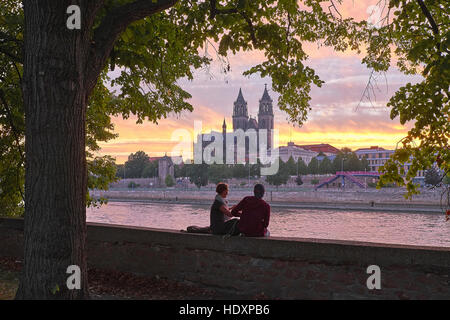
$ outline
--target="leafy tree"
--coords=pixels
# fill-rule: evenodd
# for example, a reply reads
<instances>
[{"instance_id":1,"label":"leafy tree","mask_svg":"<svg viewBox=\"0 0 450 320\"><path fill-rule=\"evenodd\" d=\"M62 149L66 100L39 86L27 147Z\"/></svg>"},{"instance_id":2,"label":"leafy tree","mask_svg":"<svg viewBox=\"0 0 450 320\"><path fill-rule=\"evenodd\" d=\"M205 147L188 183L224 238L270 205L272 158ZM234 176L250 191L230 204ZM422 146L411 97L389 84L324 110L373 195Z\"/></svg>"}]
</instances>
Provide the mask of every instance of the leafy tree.
<instances>
[{"instance_id":1,"label":"leafy tree","mask_svg":"<svg viewBox=\"0 0 450 320\"><path fill-rule=\"evenodd\" d=\"M116 166L116 178L119 179L124 178L124 166L123 164L119 164L117 165Z\"/></svg>"},{"instance_id":2,"label":"leafy tree","mask_svg":"<svg viewBox=\"0 0 450 320\"><path fill-rule=\"evenodd\" d=\"M361 171L362 167L362 163L361 162L358 158L356 154L353 152L349 153L347 155L346 163L348 172L349 171Z\"/></svg>"},{"instance_id":3,"label":"leafy tree","mask_svg":"<svg viewBox=\"0 0 450 320\"><path fill-rule=\"evenodd\" d=\"M158 169L159 165L157 160L153 160L155 161L148 161L150 162L146 164L142 171L142 172L141 176L144 178L148 178L157 177L158 175Z\"/></svg>"},{"instance_id":4,"label":"leafy tree","mask_svg":"<svg viewBox=\"0 0 450 320\"><path fill-rule=\"evenodd\" d=\"M344 156L341 152L338 152L338 153L334 159L333 162L333 170L335 173L339 171L343 171L345 169L344 165L343 160L345 161Z\"/></svg>"},{"instance_id":5,"label":"leafy tree","mask_svg":"<svg viewBox=\"0 0 450 320\"><path fill-rule=\"evenodd\" d=\"M229 178L230 174L228 168L228 166L224 164L213 164L208 166L208 179L212 182L216 184L220 182L225 181Z\"/></svg>"},{"instance_id":6,"label":"leafy tree","mask_svg":"<svg viewBox=\"0 0 450 320\"><path fill-rule=\"evenodd\" d=\"M361 162L361 171L367 170L365 171L370 171L369 165L369 161L367 160L367 156L365 156L360 160Z\"/></svg>"},{"instance_id":7,"label":"leafy tree","mask_svg":"<svg viewBox=\"0 0 450 320\"><path fill-rule=\"evenodd\" d=\"M259 159L258 159L256 164L252 164L250 168L250 176L260 178L261 174L261 164Z\"/></svg>"},{"instance_id":8,"label":"leafy tree","mask_svg":"<svg viewBox=\"0 0 450 320\"><path fill-rule=\"evenodd\" d=\"M202 185L203 186L207 185L209 180L208 173L208 165L204 163L200 164L195 164L189 165L186 170L186 171L191 183L193 183L200 189Z\"/></svg>"},{"instance_id":9,"label":"leafy tree","mask_svg":"<svg viewBox=\"0 0 450 320\"><path fill-rule=\"evenodd\" d=\"M442 177L438 170L437 170L434 166L427 170L426 170L424 178L426 186L427 185L436 186L442 182Z\"/></svg>"},{"instance_id":10,"label":"leafy tree","mask_svg":"<svg viewBox=\"0 0 450 320\"><path fill-rule=\"evenodd\" d=\"M168 174L165 179L165 184L167 187L171 187L175 185L175 183L171 175L169 174Z\"/></svg>"},{"instance_id":11,"label":"leafy tree","mask_svg":"<svg viewBox=\"0 0 450 320\"><path fill-rule=\"evenodd\" d=\"M23 11L20 1L7 0L0 3L0 155L0 211L10 215L22 215L24 210L25 156L24 138L25 132L24 102L22 92L23 74L24 22ZM99 151L98 141L105 142L117 136L112 132L113 126L109 115L115 115L117 110L115 106L116 101L103 84L99 84L92 93L86 109L86 160L87 174L86 205L91 206L101 205L106 199L95 199L91 198L87 189L108 189L110 183L115 181L114 172L116 168L113 158L106 156L102 157L94 156L94 152ZM103 74L101 80L105 79Z\"/></svg>"},{"instance_id":12,"label":"leafy tree","mask_svg":"<svg viewBox=\"0 0 450 320\"><path fill-rule=\"evenodd\" d=\"M90 190L94 189L107 190L109 189L109 184L118 180L116 173L116 167L114 158L107 156L102 157L96 157L91 161L87 161L88 169L88 189ZM107 202L106 198L95 199L91 197L89 193L87 193L87 206L98 207Z\"/></svg>"},{"instance_id":13,"label":"leafy tree","mask_svg":"<svg viewBox=\"0 0 450 320\"><path fill-rule=\"evenodd\" d=\"M318 174L319 172L319 162L317 158L315 156L314 159L313 157L308 165L308 173L311 174Z\"/></svg>"},{"instance_id":14,"label":"leafy tree","mask_svg":"<svg viewBox=\"0 0 450 320\"><path fill-rule=\"evenodd\" d=\"M363 164L363 161L358 159L356 153L351 151L351 149L347 148L342 148L337 154L333 162L333 168L334 172L339 171L364 171L364 165L368 165L367 159Z\"/></svg>"},{"instance_id":15,"label":"leafy tree","mask_svg":"<svg viewBox=\"0 0 450 320\"><path fill-rule=\"evenodd\" d=\"M443 179L443 184L448 185L450 185L450 174L447 174Z\"/></svg>"},{"instance_id":16,"label":"leafy tree","mask_svg":"<svg viewBox=\"0 0 450 320\"><path fill-rule=\"evenodd\" d=\"M302 159L298 159L298 164L297 162L298 169L298 173L301 175L307 175L308 173L308 168L306 164Z\"/></svg>"},{"instance_id":17,"label":"leafy tree","mask_svg":"<svg viewBox=\"0 0 450 320\"><path fill-rule=\"evenodd\" d=\"M235 178L244 178L248 177L248 168L247 170L244 164L236 164L232 166L232 176Z\"/></svg>"},{"instance_id":18,"label":"leafy tree","mask_svg":"<svg viewBox=\"0 0 450 320\"><path fill-rule=\"evenodd\" d=\"M387 106L391 109L390 115L391 119L399 118L401 125L409 122L413 124L406 137L401 140L395 152L381 169L382 175L378 186L392 182L407 188L406 197L419 192L418 185L412 181L420 170L425 170L434 163L445 173L450 172L450 150L449 146L450 130L449 112L450 108L450 22L450 17L448 1L398 0L386 0L381 5L386 4L388 9L386 16L382 18L382 26L368 30L367 45L368 51L364 61L375 72L384 72L394 65L393 60L395 59L397 66L403 73L421 75L422 80L415 84L409 83L399 89L391 98ZM408 172L404 172L405 163L410 163ZM374 86L372 77L370 82L369 88Z\"/></svg>"},{"instance_id":19,"label":"leafy tree","mask_svg":"<svg viewBox=\"0 0 450 320\"><path fill-rule=\"evenodd\" d=\"M150 160L148 156L145 152L141 151L137 151L136 153L129 154L128 161L125 162L125 177L128 178L141 178L143 175L144 170L147 166L151 164Z\"/></svg>"},{"instance_id":20,"label":"leafy tree","mask_svg":"<svg viewBox=\"0 0 450 320\"><path fill-rule=\"evenodd\" d=\"M286 163L286 169L289 175L296 175L297 173L297 164L293 158L292 156L291 156Z\"/></svg>"},{"instance_id":21,"label":"leafy tree","mask_svg":"<svg viewBox=\"0 0 450 320\"><path fill-rule=\"evenodd\" d=\"M130 183L129 181L128 188L133 189L138 187L141 186L133 181L131 181Z\"/></svg>"},{"instance_id":22,"label":"leafy tree","mask_svg":"<svg viewBox=\"0 0 450 320\"><path fill-rule=\"evenodd\" d=\"M272 185L278 186L286 184L289 179L290 176L285 165L283 161L280 161L280 166L278 172L275 174L266 176L266 182Z\"/></svg>"},{"instance_id":23,"label":"leafy tree","mask_svg":"<svg viewBox=\"0 0 450 320\"><path fill-rule=\"evenodd\" d=\"M185 177L187 176L186 171L187 165L185 164L181 164L179 165L175 165L174 168L174 174L176 178Z\"/></svg>"},{"instance_id":24,"label":"leafy tree","mask_svg":"<svg viewBox=\"0 0 450 320\"><path fill-rule=\"evenodd\" d=\"M331 161L328 157L325 156L321 162L320 160L319 167L319 173L322 174L328 174L333 172L333 165Z\"/></svg>"},{"instance_id":25,"label":"leafy tree","mask_svg":"<svg viewBox=\"0 0 450 320\"><path fill-rule=\"evenodd\" d=\"M23 18L17 13L20 11L19 4L8 1L4 2L0 2L0 210L1 214L12 215L22 215L24 211L25 151L24 144L25 124L25 120L23 116L24 111L21 88L20 84L22 80L22 66L18 60L21 55L23 40Z\"/></svg>"}]
</instances>

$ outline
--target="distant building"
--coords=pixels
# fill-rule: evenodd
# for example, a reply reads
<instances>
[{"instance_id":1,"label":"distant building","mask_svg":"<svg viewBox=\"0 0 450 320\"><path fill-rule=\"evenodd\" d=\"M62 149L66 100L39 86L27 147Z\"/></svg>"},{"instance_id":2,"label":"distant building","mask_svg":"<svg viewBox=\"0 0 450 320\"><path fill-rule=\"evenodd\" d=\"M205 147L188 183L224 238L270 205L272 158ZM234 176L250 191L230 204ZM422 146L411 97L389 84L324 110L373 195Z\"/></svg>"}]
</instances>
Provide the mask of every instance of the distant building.
<instances>
[{"instance_id":1,"label":"distant building","mask_svg":"<svg viewBox=\"0 0 450 320\"><path fill-rule=\"evenodd\" d=\"M299 158L301 159L308 165L312 158L316 157L319 154L316 152L304 149L296 145L292 142L288 142L287 146L280 146L279 149L279 155L280 159L284 162L287 162L291 156L293 158L295 162L297 162Z\"/></svg>"},{"instance_id":2,"label":"distant building","mask_svg":"<svg viewBox=\"0 0 450 320\"><path fill-rule=\"evenodd\" d=\"M332 163L336 157L336 154L331 154L333 155L320 156L316 156L316 159L320 162L324 160L326 158L328 158Z\"/></svg>"},{"instance_id":3,"label":"distant building","mask_svg":"<svg viewBox=\"0 0 450 320\"><path fill-rule=\"evenodd\" d=\"M183 160L182 156L171 156L172 162L175 164L183 164ZM158 161L163 158L165 157L165 156L163 157L149 157L149 159L151 162Z\"/></svg>"},{"instance_id":4,"label":"distant building","mask_svg":"<svg viewBox=\"0 0 450 320\"><path fill-rule=\"evenodd\" d=\"M233 112L232 116L233 122L233 132L227 132L227 126L225 118L222 125L222 132L212 131L209 133L197 135L197 141L194 145L194 152L200 149L199 144L201 144L202 155L206 147L213 143L218 136L223 140L223 163L226 163L226 145L232 143L234 148L234 160L237 161L237 144L236 131L240 129L245 133L252 129L256 132L257 148L254 153L250 149L248 136L245 137L245 143L241 146L244 150L246 162L249 158L249 154L254 154L256 159L259 153L259 129L267 129L267 149L273 148L273 140L272 131L274 128L274 124L273 101L270 97L266 86L259 102L258 120L248 116L248 108L241 89L239 91L238 96L233 106ZM216 156L214 152L210 152L212 157Z\"/></svg>"},{"instance_id":5,"label":"distant building","mask_svg":"<svg viewBox=\"0 0 450 320\"><path fill-rule=\"evenodd\" d=\"M379 167L383 166L390 157L394 152L393 150L387 150L383 148L376 146L372 146L369 148L361 148L356 150L355 153L361 161L364 157L367 159L369 166L369 171L374 172L378 172Z\"/></svg>"},{"instance_id":6,"label":"distant building","mask_svg":"<svg viewBox=\"0 0 450 320\"><path fill-rule=\"evenodd\" d=\"M318 153L322 152L323 153L328 156L337 154L340 150L334 147L329 144L313 144L309 145L295 145L300 148Z\"/></svg>"},{"instance_id":7,"label":"distant building","mask_svg":"<svg viewBox=\"0 0 450 320\"><path fill-rule=\"evenodd\" d=\"M369 148L361 148L356 150L355 152L358 158L361 160L365 157L367 159L369 166L369 170L372 172L379 172L379 168L384 165L391 156L391 155L395 153L395 150L387 150L381 147L376 146L372 146ZM411 163L405 163L404 168L405 172L409 171ZM424 171L419 171L416 177L424 177Z\"/></svg>"},{"instance_id":8,"label":"distant building","mask_svg":"<svg viewBox=\"0 0 450 320\"><path fill-rule=\"evenodd\" d=\"M158 163L158 174L159 184L162 186L166 185L165 184L165 180L168 175L171 175L173 179L174 177L174 164L171 158L166 155L163 157L159 158Z\"/></svg>"}]
</instances>

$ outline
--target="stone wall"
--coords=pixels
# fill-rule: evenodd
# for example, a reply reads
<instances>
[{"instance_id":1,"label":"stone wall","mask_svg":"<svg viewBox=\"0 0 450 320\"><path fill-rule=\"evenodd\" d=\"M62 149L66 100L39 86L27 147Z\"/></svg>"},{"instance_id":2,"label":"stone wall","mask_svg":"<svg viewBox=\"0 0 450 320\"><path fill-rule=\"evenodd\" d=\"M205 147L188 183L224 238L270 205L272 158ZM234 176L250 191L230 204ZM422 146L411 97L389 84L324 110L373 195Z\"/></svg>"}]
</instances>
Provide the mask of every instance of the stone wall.
<instances>
[{"instance_id":1,"label":"stone wall","mask_svg":"<svg viewBox=\"0 0 450 320\"><path fill-rule=\"evenodd\" d=\"M140 228L88 223L88 264L100 268L118 270L137 274L164 277L175 280L199 283L222 292L249 298L261 295L271 298L282 299L450 299L450 248L424 247L310 239L286 238L250 238L234 237L225 239L220 236L189 234L175 231ZM0 219L0 256L15 256L20 258L23 253L21 249L23 221L15 219ZM369 290L365 284L370 275L365 272L369 265L378 265L381 270L381 290Z\"/></svg>"}]
</instances>

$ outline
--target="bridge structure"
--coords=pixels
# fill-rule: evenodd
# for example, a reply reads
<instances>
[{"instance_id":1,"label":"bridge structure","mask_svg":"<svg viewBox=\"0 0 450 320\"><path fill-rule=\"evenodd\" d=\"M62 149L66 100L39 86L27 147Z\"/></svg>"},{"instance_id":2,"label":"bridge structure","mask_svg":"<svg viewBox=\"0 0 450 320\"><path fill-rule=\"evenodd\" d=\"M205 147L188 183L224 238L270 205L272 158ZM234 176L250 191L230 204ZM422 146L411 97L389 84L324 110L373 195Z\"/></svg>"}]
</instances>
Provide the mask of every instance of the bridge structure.
<instances>
[{"instance_id":1,"label":"bridge structure","mask_svg":"<svg viewBox=\"0 0 450 320\"><path fill-rule=\"evenodd\" d=\"M366 187L365 183L361 182L357 177L362 177L379 178L380 174L377 172L355 171L338 171L335 176L332 177L318 184L315 188L315 190L316 190L335 181L339 179L341 179L342 183L342 186L345 187L345 180L346 180L360 187L360 188L364 188Z\"/></svg>"}]
</instances>

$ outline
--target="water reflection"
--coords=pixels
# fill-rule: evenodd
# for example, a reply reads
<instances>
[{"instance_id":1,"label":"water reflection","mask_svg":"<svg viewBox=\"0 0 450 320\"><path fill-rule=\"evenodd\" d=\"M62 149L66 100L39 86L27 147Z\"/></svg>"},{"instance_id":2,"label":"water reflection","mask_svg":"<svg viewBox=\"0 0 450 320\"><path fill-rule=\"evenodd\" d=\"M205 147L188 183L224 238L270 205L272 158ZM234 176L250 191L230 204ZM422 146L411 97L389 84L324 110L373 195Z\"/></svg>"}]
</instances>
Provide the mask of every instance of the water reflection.
<instances>
[{"instance_id":1,"label":"water reflection","mask_svg":"<svg viewBox=\"0 0 450 320\"><path fill-rule=\"evenodd\" d=\"M385 212L334 211L326 210L272 208L271 220L269 227L272 236L329 239L363 241L372 242L450 247L450 223L446 223L444 215L440 214L399 213ZM180 230L189 225L209 226L209 206L201 205L172 204L112 202L98 209L92 208L87 209L87 221L94 222Z\"/></svg>"}]
</instances>

